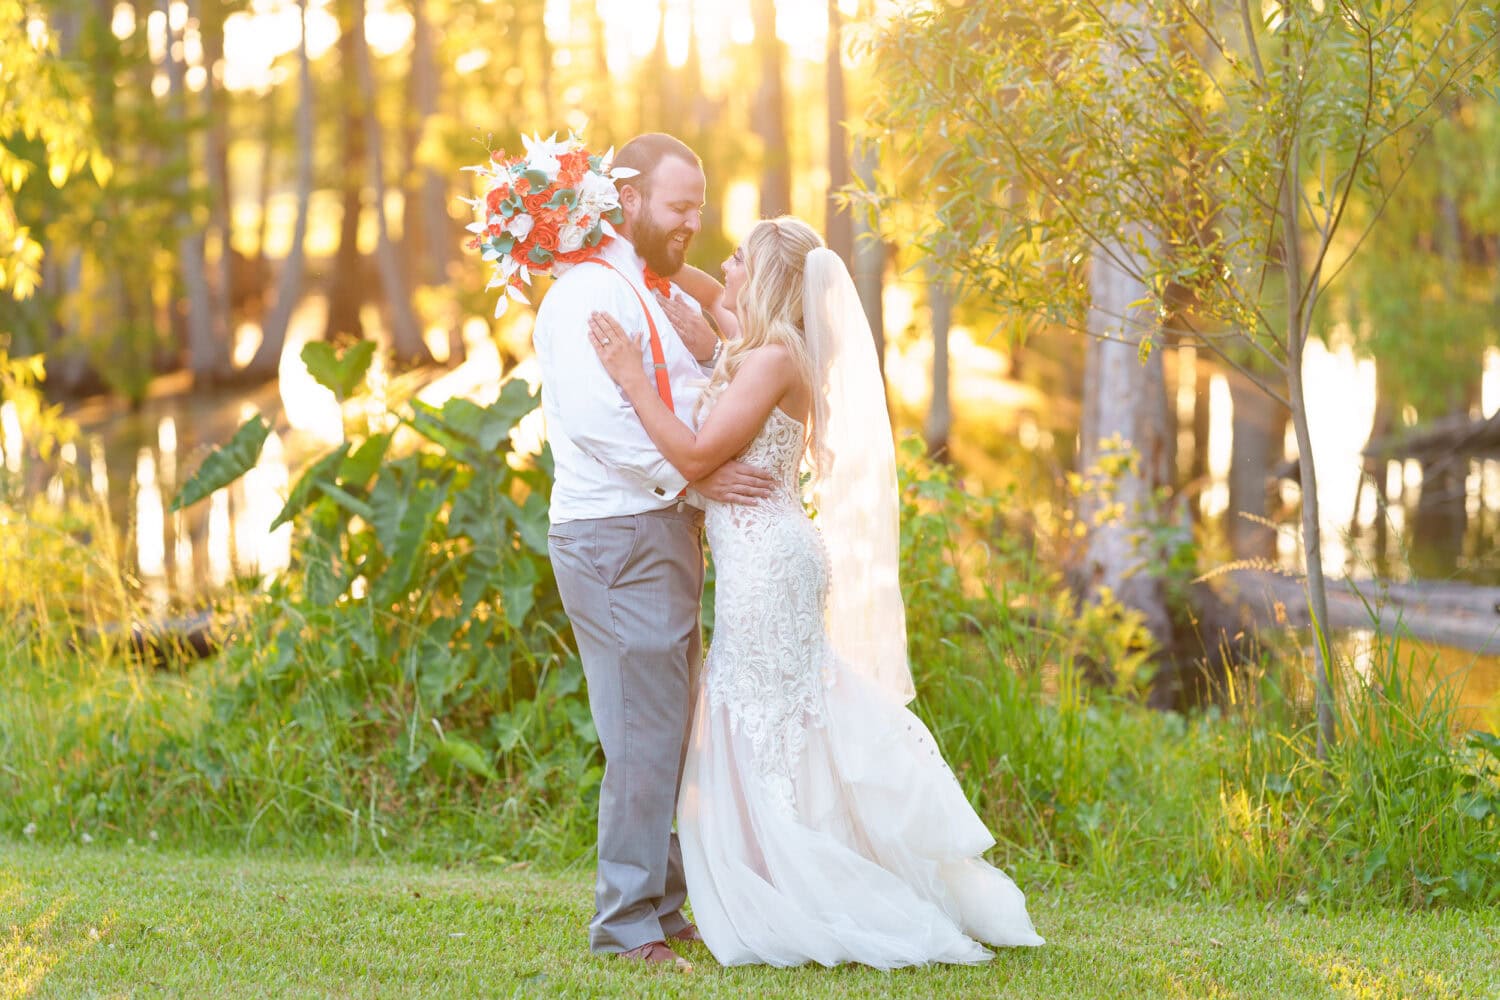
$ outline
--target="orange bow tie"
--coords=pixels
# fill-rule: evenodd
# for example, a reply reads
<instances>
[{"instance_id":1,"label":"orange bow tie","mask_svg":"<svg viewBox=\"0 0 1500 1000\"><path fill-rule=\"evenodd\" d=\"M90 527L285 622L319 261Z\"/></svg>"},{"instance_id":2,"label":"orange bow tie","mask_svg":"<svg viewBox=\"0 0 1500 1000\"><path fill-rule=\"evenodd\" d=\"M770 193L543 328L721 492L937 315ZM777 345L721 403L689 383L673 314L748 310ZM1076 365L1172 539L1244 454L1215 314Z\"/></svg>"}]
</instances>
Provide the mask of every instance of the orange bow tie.
<instances>
[{"instance_id":1,"label":"orange bow tie","mask_svg":"<svg viewBox=\"0 0 1500 1000\"><path fill-rule=\"evenodd\" d=\"M670 280L658 274L648 266L644 270L644 280L648 290L658 292L664 296L670 298L672 293Z\"/></svg>"}]
</instances>

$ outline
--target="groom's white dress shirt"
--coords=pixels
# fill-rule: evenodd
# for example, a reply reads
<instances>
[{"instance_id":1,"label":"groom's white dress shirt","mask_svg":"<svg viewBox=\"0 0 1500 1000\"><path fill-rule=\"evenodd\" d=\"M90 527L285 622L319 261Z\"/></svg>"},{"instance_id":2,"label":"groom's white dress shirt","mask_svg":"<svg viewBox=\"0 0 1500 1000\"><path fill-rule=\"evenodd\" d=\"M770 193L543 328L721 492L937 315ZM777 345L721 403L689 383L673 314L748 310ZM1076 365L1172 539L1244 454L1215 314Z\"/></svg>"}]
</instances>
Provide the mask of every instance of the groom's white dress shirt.
<instances>
[{"instance_id":1,"label":"groom's white dress shirt","mask_svg":"<svg viewBox=\"0 0 1500 1000\"><path fill-rule=\"evenodd\" d=\"M651 312L661 342L677 416L693 427L693 411L706 381L705 372L685 346L643 279L644 263L627 240L617 236L601 253L618 271L596 263L578 264L555 281L539 308L532 338L542 373L542 404L555 467L550 513L552 523L635 514L673 505L687 481L656 449L627 399L607 374L587 336L590 312L609 312L631 334L645 334L647 327L640 300ZM652 375L649 339L641 336L643 369Z\"/></svg>"}]
</instances>

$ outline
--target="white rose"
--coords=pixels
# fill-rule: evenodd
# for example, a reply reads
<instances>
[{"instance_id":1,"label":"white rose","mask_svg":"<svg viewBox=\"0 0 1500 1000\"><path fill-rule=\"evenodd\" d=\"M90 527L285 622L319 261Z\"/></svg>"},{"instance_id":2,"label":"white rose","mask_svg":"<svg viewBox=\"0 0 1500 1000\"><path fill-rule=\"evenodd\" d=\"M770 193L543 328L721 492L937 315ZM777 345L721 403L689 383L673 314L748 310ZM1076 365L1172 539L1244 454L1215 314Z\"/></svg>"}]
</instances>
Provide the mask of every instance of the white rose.
<instances>
[{"instance_id":1,"label":"white rose","mask_svg":"<svg viewBox=\"0 0 1500 1000\"><path fill-rule=\"evenodd\" d=\"M579 249L583 246L588 230L574 223L570 222L561 228L559 234L558 251L563 254L570 253Z\"/></svg>"},{"instance_id":2,"label":"white rose","mask_svg":"<svg viewBox=\"0 0 1500 1000\"><path fill-rule=\"evenodd\" d=\"M512 218L506 226L505 231L514 237L518 243L525 240L534 226L534 220L527 214L518 214Z\"/></svg>"}]
</instances>

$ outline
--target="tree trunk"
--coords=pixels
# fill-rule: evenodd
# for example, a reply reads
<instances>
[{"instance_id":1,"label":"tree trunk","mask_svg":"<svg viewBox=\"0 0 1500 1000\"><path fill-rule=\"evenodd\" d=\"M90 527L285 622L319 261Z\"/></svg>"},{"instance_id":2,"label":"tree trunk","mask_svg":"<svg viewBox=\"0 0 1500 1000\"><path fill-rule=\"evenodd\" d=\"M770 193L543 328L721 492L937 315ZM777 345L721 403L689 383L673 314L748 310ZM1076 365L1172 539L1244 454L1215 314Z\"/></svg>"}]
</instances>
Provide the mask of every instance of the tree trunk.
<instances>
[{"instance_id":1,"label":"tree trunk","mask_svg":"<svg viewBox=\"0 0 1500 1000\"><path fill-rule=\"evenodd\" d=\"M658 0L656 16L656 33L652 50L644 65L644 81L638 92L638 113L643 131L669 131L671 127L666 123L678 121L672 99L673 87L670 80L669 65L666 55L665 28L668 11L668 0Z\"/></svg>"},{"instance_id":2,"label":"tree trunk","mask_svg":"<svg viewBox=\"0 0 1500 1000\"><path fill-rule=\"evenodd\" d=\"M416 123L413 150L413 183L417 187L409 203L404 201L403 241L407 248L408 272L418 286L439 287L446 285L454 240L453 221L448 212L448 190L443 174L424 158L423 150L429 147L429 132L437 121L440 93L440 81L435 54L435 34L429 16L428 0L412 0L413 19L412 92ZM458 317L455 311L447 322L447 364L456 365L465 361L466 349ZM408 205L415 207L415 219Z\"/></svg>"},{"instance_id":3,"label":"tree trunk","mask_svg":"<svg viewBox=\"0 0 1500 1000\"><path fill-rule=\"evenodd\" d=\"M1414 576L1444 579L1453 575L1461 562L1469 523L1467 505L1467 484L1470 467L1469 455L1460 450L1444 454L1424 454L1421 459L1422 482L1412 526L1410 546L1410 562ZM1474 367L1475 376L1451 387L1447 416L1460 421L1467 421L1476 408L1481 394L1482 361Z\"/></svg>"},{"instance_id":4,"label":"tree trunk","mask_svg":"<svg viewBox=\"0 0 1500 1000\"><path fill-rule=\"evenodd\" d=\"M1422 485L1412 531L1411 559L1413 571L1419 576L1444 577L1455 572L1461 559L1468 527L1467 498L1468 458L1460 454L1446 454L1439 457L1422 459ZM1444 300L1455 304L1462 297L1457 281L1465 266L1464 235L1458 202L1449 190L1449 179L1445 174L1441 179L1444 189L1437 199L1436 226L1438 248L1445 262L1442 277ZM1482 359L1474 367L1475 377L1449 387L1447 415L1463 420L1469 417L1480 395L1483 366Z\"/></svg>"},{"instance_id":5,"label":"tree trunk","mask_svg":"<svg viewBox=\"0 0 1500 1000\"><path fill-rule=\"evenodd\" d=\"M1209 449L1212 417L1211 406L1212 366L1205 361L1200 351L1195 350L1191 374L1193 389L1193 412L1192 423L1193 445L1189 463L1188 481L1205 482L1209 474ZM1275 449L1278 462L1281 450L1279 443Z\"/></svg>"},{"instance_id":6,"label":"tree trunk","mask_svg":"<svg viewBox=\"0 0 1500 1000\"><path fill-rule=\"evenodd\" d=\"M227 374L232 366L234 281L232 233L233 229L229 163L229 111L227 94L219 80L223 72L224 54L224 5L210 0L197 0L192 9L196 11L202 33L204 64L207 71L203 97L208 121L206 131L206 165L210 202L210 228L216 233L219 253L212 269L209 285L213 324L223 346L223 357L219 362L222 373Z\"/></svg>"},{"instance_id":7,"label":"tree trunk","mask_svg":"<svg viewBox=\"0 0 1500 1000\"><path fill-rule=\"evenodd\" d=\"M700 24L696 4L687 6L688 24L688 49L680 75L683 94L693 95L684 116L690 122L689 137L684 140L711 158L714 132L726 114L727 98L710 96L703 84L703 69L699 31ZM706 203L701 214L701 229L697 241L700 255L716 263L733 250L723 230L723 203L726 184L718 171L711 171L707 183Z\"/></svg>"},{"instance_id":8,"label":"tree trunk","mask_svg":"<svg viewBox=\"0 0 1500 1000\"><path fill-rule=\"evenodd\" d=\"M204 232L194 222L185 205L189 189L188 177L185 172L174 181L174 193L181 206L177 217L179 266L187 306L186 323L187 359L195 384L204 384L223 377L227 370L227 335L216 328L206 270ZM168 115L173 127L173 139L188 148L191 144L186 123L186 92L182 34L171 27L171 0L160 0L159 7L167 23L165 63L169 85L168 98ZM184 163L192 163L192 156L182 157Z\"/></svg>"},{"instance_id":9,"label":"tree trunk","mask_svg":"<svg viewBox=\"0 0 1500 1000\"><path fill-rule=\"evenodd\" d=\"M1233 557L1237 560L1274 560L1277 553L1276 530L1265 523L1269 519L1272 472L1282 461L1286 419L1285 410L1258 387L1236 372L1229 372L1229 386L1233 409L1232 456L1229 474L1229 500L1226 526ZM1206 397L1199 401L1206 410Z\"/></svg>"},{"instance_id":10,"label":"tree trunk","mask_svg":"<svg viewBox=\"0 0 1500 1000\"><path fill-rule=\"evenodd\" d=\"M885 348L885 334L883 314L883 279L886 260L886 246L878 234L862 217L854 223L852 276L872 332L882 376L884 376ZM877 151L868 140L859 140L855 146L854 170L862 186L873 190L878 159Z\"/></svg>"},{"instance_id":11,"label":"tree trunk","mask_svg":"<svg viewBox=\"0 0 1500 1000\"><path fill-rule=\"evenodd\" d=\"M826 244L849 265L853 259L853 225L849 209L840 206L837 195L850 181L847 129L845 123L847 113L842 55L842 28L838 0L827 0L828 21L827 66L827 103L828 121L827 134L829 177L826 211Z\"/></svg>"},{"instance_id":12,"label":"tree trunk","mask_svg":"<svg viewBox=\"0 0 1500 1000\"><path fill-rule=\"evenodd\" d=\"M354 0L354 39L355 59L364 110L364 127L368 137L375 212L377 223L377 263L389 314L393 355L399 365L430 364L433 359L424 342L421 329L412 308L401 266L399 250L391 239L385 207L386 186L383 175L382 135L375 102L376 94L373 69L364 33L365 0Z\"/></svg>"},{"instance_id":13,"label":"tree trunk","mask_svg":"<svg viewBox=\"0 0 1500 1000\"><path fill-rule=\"evenodd\" d=\"M607 28L596 3L585 3L583 16L587 19L594 70L591 74L591 101L594 111L590 125L591 144L596 143L601 134L613 138L615 90L615 83L609 67Z\"/></svg>"},{"instance_id":14,"label":"tree trunk","mask_svg":"<svg viewBox=\"0 0 1500 1000\"><path fill-rule=\"evenodd\" d=\"M776 10L774 0L751 0L760 83L755 100L754 128L762 142L762 176L760 192L760 214L764 219L791 212L791 183L785 115L783 46L776 34Z\"/></svg>"},{"instance_id":15,"label":"tree trunk","mask_svg":"<svg viewBox=\"0 0 1500 1000\"><path fill-rule=\"evenodd\" d=\"M1085 382L1088 393L1080 443L1080 470L1103 473L1103 495L1085 495L1080 501L1080 522L1089 526L1080 584L1084 599L1097 600L1107 589L1126 607L1138 612L1159 648L1169 652L1174 640L1162 575L1155 570L1164 560L1144 539L1165 520L1158 508L1158 491L1171 483L1169 426L1161 334L1150 289L1139 278L1159 243L1156 234L1136 223L1127 223L1113 243L1094 252L1090 267L1090 307L1086 324L1090 338L1086 351ZM1159 673L1152 694L1153 705L1176 703L1182 678L1165 671ZM1140 12L1130 7L1144 46L1156 43ZM1097 517L1110 508L1115 516Z\"/></svg>"},{"instance_id":16,"label":"tree trunk","mask_svg":"<svg viewBox=\"0 0 1500 1000\"><path fill-rule=\"evenodd\" d=\"M1117 503L1120 514L1090 528L1081 585L1085 596L1093 600L1107 587L1123 605L1142 613L1147 628L1163 650L1171 648L1172 630L1162 578L1151 568L1161 564L1157 553L1140 545L1145 529L1162 521L1156 497L1159 488L1169 483L1165 380L1160 349L1151 349L1142 362L1141 343L1156 336L1155 315L1149 304L1150 290L1115 261L1129 261L1137 238L1144 242L1155 238L1133 226L1107 253L1096 253L1090 268L1091 309L1089 313L1085 381L1090 391L1081 443L1081 467L1085 470L1103 466L1122 448L1134 455L1134 461L1111 476L1112 490L1106 497L1085 498L1082 522L1089 525L1107 502Z\"/></svg>"},{"instance_id":17,"label":"tree trunk","mask_svg":"<svg viewBox=\"0 0 1500 1000\"><path fill-rule=\"evenodd\" d=\"M98 379L98 373L93 370L81 338L77 319L69 308L48 310L45 339L41 346L46 355L46 384L49 392L71 395ZM59 300L65 307L79 294L83 275L83 256L81 250L68 241L48 248L42 262L44 286L60 290ZM56 33L58 53L64 61L78 58L80 28L78 12L64 8L51 12L52 30ZM100 147L107 149L106 136L99 135ZM107 95L96 95L102 108ZM113 100L111 87L106 99Z\"/></svg>"},{"instance_id":18,"label":"tree trunk","mask_svg":"<svg viewBox=\"0 0 1500 1000\"><path fill-rule=\"evenodd\" d=\"M338 43L340 74L339 102L342 106L344 147L340 170L344 182L340 240L331 277L325 339L334 340L346 336L363 339L364 331L360 314L367 282L363 273L364 264L358 244L359 221L363 202L363 179L368 160L367 137L364 132L361 89L358 85L356 37L363 39L362 22L356 34L350 9L351 0L338 3L338 13L343 26Z\"/></svg>"},{"instance_id":19,"label":"tree trunk","mask_svg":"<svg viewBox=\"0 0 1500 1000\"><path fill-rule=\"evenodd\" d=\"M306 32L307 0L298 0L302 28L298 48L299 72L299 93L297 119L298 154L296 199L297 211L292 243L279 272L275 304L264 320L262 342L242 374L243 378L259 380L275 377L287 337L291 314L302 293L305 267L305 242L313 180L314 110L315 99Z\"/></svg>"},{"instance_id":20,"label":"tree trunk","mask_svg":"<svg viewBox=\"0 0 1500 1000\"><path fill-rule=\"evenodd\" d=\"M928 270L933 352L931 384L932 392L929 410L924 429L927 452L931 457L946 459L952 422L950 383L949 340L952 306L952 295L947 276L937 261L929 259Z\"/></svg>"},{"instance_id":21,"label":"tree trunk","mask_svg":"<svg viewBox=\"0 0 1500 1000\"><path fill-rule=\"evenodd\" d=\"M276 105L275 94L273 89L263 96L264 112L260 141L259 184L260 210L256 243L256 258L250 270L250 288L245 289L245 300L258 314L263 315L268 298L269 272L270 263L266 248L269 232L269 221L274 190L273 175L273 154L276 136L281 125Z\"/></svg>"},{"instance_id":22,"label":"tree trunk","mask_svg":"<svg viewBox=\"0 0 1500 1000\"><path fill-rule=\"evenodd\" d=\"M1301 193L1298 144L1292 142L1287 161L1288 165L1279 198L1287 305L1287 369L1291 417L1297 441L1300 482L1303 544L1309 608L1312 619L1318 760L1326 760L1336 736L1335 711L1328 640L1330 624L1321 549L1321 534L1316 472L1308 421L1302 370L1312 299L1307 293L1311 283L1320 279L1303 277L1297 198Z\"/></svg>"},{"instance_id":23,"label":"tree trunk","mask_svg":"<svg viewBox=\"0 0 1500 1000\"><path fill-rule=\"evenodd\" d=\"M447 189L443 174L430 163L423 163L419 157L418 162L421 178L420 213L423 255L417 274L422 285L437 286L445 284L454 241L453 222L448 212ZM427 130L432 127L438 112L439 78L434 50L435 44L434 32L427 11L427 0L413 0L414 27L413 42L413 91L419 122L419 148L427 142Z\"/></svg>"}]
</instances>

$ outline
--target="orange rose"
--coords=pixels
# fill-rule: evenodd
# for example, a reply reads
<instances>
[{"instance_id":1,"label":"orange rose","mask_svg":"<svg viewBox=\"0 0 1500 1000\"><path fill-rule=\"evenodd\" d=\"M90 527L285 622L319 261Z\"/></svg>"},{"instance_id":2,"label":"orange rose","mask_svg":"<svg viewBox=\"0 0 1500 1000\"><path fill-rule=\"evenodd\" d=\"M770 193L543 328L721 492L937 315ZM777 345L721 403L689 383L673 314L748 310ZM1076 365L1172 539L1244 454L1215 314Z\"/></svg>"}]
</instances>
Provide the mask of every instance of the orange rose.
<instances>
[{"instance_id":1,"label":"orange rose","mask_svg":"<svg viewBox=\"0 0 1500 1000\"><path fill-rule=\"evenodd\" d=\"M559 229L557 221L551 217L537 216L535 220L535 224L530 236L530 241L535 245L555 254L557 249L559 237Z\"/></svg>"},{"instance_id":2,"label":"orange rose","mask_svg":"<svg viewBox=\"0 0 1500 1000\"><path fill-rule=\"evenodd\" d=\"M526 212L538 219L551 196L545 192L538 192L532 194L528 194L523 197L523 202Z\"/></svg>"}]
</instances>

